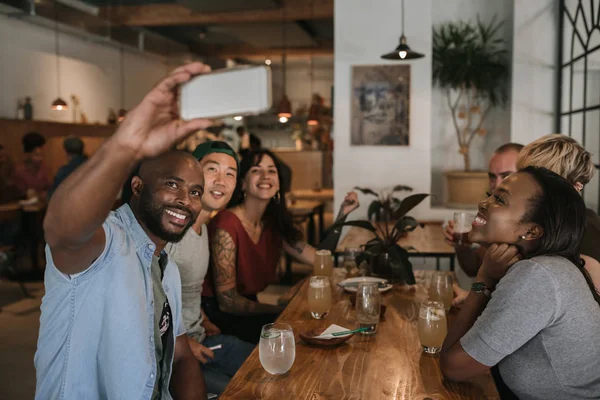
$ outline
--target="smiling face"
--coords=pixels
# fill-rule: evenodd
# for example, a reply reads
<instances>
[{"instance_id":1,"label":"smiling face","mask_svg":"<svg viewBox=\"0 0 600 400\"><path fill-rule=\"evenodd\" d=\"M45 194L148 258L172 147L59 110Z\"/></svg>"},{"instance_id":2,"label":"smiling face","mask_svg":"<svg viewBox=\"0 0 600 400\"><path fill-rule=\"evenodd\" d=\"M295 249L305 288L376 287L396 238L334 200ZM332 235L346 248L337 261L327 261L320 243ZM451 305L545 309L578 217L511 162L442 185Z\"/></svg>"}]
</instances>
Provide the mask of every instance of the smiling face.
<instances>
[{"instance_id":1,"label":"smiling face","mask_svg":"<svg viewBox=\"0 0 600 400\"><path fill-rule=\"evenodd\" d=\"M235 159L228 154L220 153L210 153L201 159L200 163L204 176L204 193L202 197L202 204L204 209L210 211L220 210L226 207L232 197L237 181L237 163Z\"/></svg>"},{"instance_id":2,"label":"smiling face","mask_svg":"<svg viewBox=\"0 0 600 400\"><path fill-rule=\"evenodd\" d=\"M471 241L485 246L494 243L501 243L516 244L520 241L520 237L524 235L529 238L532 234L537 235L540 228L536 224L523 222L523 218L532 206L532 199L541 194L541 189L535 179L528 174L523 172L510 175L499 184L489 198L479 203L479 211L475 220L472 224L473 228L468 236Z\"/></svg>"},{"instance_id":3,"label":"smiling face","mask_svg":"<svg viewBox=\"0 0 600 400\"><path fill-rule=\"evenodd\" d=\"M192 157L173 157L165 157L166 161L161 163L155 162L150 166L142 166L139 176L133 178L132 185L137 207L135 207L140 220L149 232L161 240L168 242L178 242L193 223L202 209L202 200L204 182L202 173L199 163Z\"/></svg>"},{"instance_id":4,"label":"smiling face","mask_svg":"<svg viewBox=\"0 0 600 400\"><path fill-rule=\"evenodd\" d=\"M269 200L273 198L279 190L280 186L278 172L274 161L269 155L264 154L258 164L250 168L244 179L243 185L243 189L247 196L263 200Z\"/></svg>"}]
</instances>

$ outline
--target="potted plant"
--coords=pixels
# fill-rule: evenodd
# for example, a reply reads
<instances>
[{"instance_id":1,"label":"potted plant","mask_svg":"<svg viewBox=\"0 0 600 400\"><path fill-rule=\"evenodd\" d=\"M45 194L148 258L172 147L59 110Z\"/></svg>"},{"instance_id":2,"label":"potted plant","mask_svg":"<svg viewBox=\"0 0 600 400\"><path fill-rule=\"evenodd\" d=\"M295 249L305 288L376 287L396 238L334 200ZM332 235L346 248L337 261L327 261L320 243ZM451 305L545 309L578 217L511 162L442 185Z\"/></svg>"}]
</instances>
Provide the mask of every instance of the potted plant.
<instances>
[{"instance_id":1,"label":"potted plant","mask_svg":"<svg viewBox=\"0 0 600 400\"><path fill-rule=\"evenodd\" d=\"M376 200L370 203L367 214L370 221L382 222L383 221L389 222L392 218L392 216L399 207L402 201L392 195L396 192L405 191L412 192L413 188L403 185L396 185L389 191L383 190L378 194L370 188L353 187L357 190L366 195L376 196Z\"/></svg>"},{"instance_id":2,"label":"potted plant","mask_svg":"<svg viewBox=\"0 0 600 400\"><path fill-rule=\"evenodd\" d=\"M334 227L353 226L368 230L376 236L365 244L363 253L357 257L356 264L360 265L362 261L369 261L372 275L379 276L394 281L400 281L410 284L415 284L415 280L411 262L408 257L408 250L398 244L399 239L406 233L414 230L418 224L415 218L405 215L430 195L426 194L413 194L400 201L397 207L393 206L394 210L390 212L391 207L386 205L387 210L382 214L387 216L383 222L373 223L367 220L348 221L334 225ZM392 225L389 221L395 221Z\"/></svg>"},{"instance_id":3,"label":"potted plant","mask_svg":"<svg viewBox=\"0 0 600 400\"><path fill-rule=\"evenodd\" d=\"M488 185L486 172L471 171L470 147L475 135L486 135L485 123L490 111L497 106L504 106L508 98L508 85L509 69L507 43L497 35L504 22L496 23L495 16L487 26L478 19L476 24L464 22L449 22L441 25L433 30L433 56L432 67L434 84L444 90L451 113L460 152L464 160L464 171L447 171L446 175L449 191L449 204L456 206L477 204L484 195Z\"/></svg>"}]
</instances>

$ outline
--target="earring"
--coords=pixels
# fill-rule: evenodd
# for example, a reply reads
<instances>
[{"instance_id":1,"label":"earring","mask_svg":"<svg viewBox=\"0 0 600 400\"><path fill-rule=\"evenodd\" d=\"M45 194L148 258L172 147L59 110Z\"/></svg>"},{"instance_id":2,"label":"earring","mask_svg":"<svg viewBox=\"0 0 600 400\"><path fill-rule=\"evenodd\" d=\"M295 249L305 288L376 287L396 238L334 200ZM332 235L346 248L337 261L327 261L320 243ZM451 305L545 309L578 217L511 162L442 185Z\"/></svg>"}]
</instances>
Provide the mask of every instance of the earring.
<instances>
[{"instance_id":1,"label":"earring","mask_svg":"<svg viewBox=\"0 0 600 400\"><path fill-rule=\"evenodd\" d=\"M526 239L526 236L525 235L521 235L520 238L524 240Z\"/></svg>"},{"instance_id":2,"label":"earring","mask_svg":"<svg viewBox=\"0 0 600 400\"><path fill-rule=\"evenodd\" d=\"M276 204L279 204L280 202L280 192L278 191L274 197L275 198L273 198Z\"/></svg>"}]
</instances>

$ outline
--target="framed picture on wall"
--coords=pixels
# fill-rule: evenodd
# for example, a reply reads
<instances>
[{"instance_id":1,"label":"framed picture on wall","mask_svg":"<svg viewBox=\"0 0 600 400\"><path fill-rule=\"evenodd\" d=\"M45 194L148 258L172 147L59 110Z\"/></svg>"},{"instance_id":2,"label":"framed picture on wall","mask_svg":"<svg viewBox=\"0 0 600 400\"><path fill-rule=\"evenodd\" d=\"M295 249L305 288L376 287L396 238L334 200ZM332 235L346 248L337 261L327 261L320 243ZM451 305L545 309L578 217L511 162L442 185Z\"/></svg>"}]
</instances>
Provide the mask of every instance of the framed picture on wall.
<instances>
[{"instance_id":1,"label":"framed picture on wall","mask_svg":"<svg viewBox=\"0 0 600 400\"><path fill-rule=\"evenodd\" d=\"M409 146L410 65L373 65L371 66L352 66L351 122L351 145Z\"/></svg>"}]
</instances>

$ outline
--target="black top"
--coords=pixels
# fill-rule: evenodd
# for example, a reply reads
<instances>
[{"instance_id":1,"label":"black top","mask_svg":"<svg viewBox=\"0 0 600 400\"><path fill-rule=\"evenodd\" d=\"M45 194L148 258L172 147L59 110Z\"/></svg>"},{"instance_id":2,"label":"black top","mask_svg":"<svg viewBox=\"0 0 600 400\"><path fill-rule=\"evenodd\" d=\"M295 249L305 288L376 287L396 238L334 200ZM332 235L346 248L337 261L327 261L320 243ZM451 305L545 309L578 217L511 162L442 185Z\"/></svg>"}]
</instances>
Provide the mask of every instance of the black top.
<instances>
[{"instance_id":1,"label":"black top","mask_svg":"<svg viewBox=\"0 0 600 400\"><path fill-rule=\"evenodd\" d=\"M580 250L580 254L588 256L593 258L600 262L600 217L592 209L586 209L586 227Z\"/></svg>"}]
</instances>

